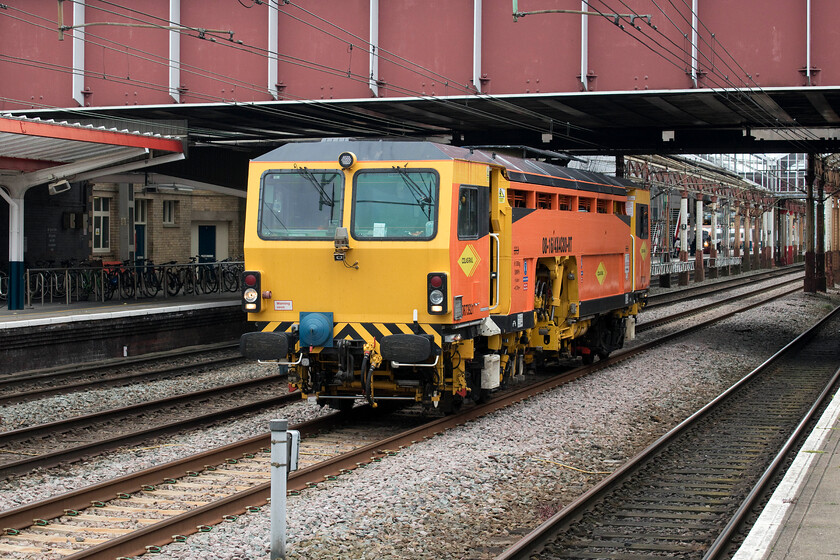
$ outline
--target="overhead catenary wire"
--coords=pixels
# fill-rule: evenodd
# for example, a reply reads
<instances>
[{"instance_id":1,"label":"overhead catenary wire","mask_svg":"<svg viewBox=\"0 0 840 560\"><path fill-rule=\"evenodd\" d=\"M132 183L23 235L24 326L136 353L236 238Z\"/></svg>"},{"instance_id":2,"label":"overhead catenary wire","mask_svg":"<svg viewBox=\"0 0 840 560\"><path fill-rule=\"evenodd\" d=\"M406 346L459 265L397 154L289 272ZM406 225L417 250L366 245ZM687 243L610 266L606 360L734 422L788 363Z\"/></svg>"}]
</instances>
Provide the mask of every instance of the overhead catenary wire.
<instances>
[{"instance_id":1,"label":"overhead catenary wire","mask_svg":"<svg viewBox=\"0 0 840 560\"><path fill-rule=\"evenodd\" d=\"M501 107L511 108L517 112L523 112L527 114L551 121L555 120L540 113L520 107L514 104L479 91L475 87L471 88L465 86L461 86L459 82L407 59L387 49L374 45L366 39L289 0L284 0L284 4L293 6L314 18L338 30L359 41L365 46L367 54L371 54L375 46L377 55L381 59L397 66L414 72L423 77L441 79L449 86L456 83L467 93L475 94L478 98L487 99ZM339 40L343 40L338 36L331 33L285 11L281 10L273 4L269 4L271 8L315 29ZM591 131L587 128L561 121L557 124L566 125L575 130ZM392 59L407 63L401 64L396 62ZM419 68L419 70L412 70L411 66Z\"/></svg>"},{"instance_id":2,"label":"overhead catenary wire","mask_svg":"<svg viewBox=\"0 0 840 560\"><path fill-rule=\"evenodd\" d=\"M555 121L551 117L522 108L491 96L483 95L478 96L498 103L502 103L520 113L526 112L548 122L547 126L541 127L525 123L472 107L443 98L394 84L389 84L390 88L396 91L407 95L456 107L461 111L465 111L478 117L543 133L549 133L588 145L597 147L596 143L586 141L567 134L563 134L558 131L564 127L570 130L581 130L588 131L588 129L561 121ZM330 74L347 78L365 84L369 83L369 77L335 67L331 67L250 45L240 41L231 41L224 39L217 44L235 47L239 45L247 47L246 52L250 52L269 58L276 56L279 60ZM122 6L107 0L98 0L102 3L124 9L136 14L141 14L165 23L169 25L171 21L142 11ZM106 12L116 15L123 15L106 9ZM448 84L454 84L458 82L448 80ZM145 20L133 18L137 21L145 22ZM469 93L476 93L469 89ZM339 29L335 24L330 24ZM66 0L72 2L78 0ZM187 33L186 36L194 36ZM324 22L330 23L322 18ZM378 52L389 52L382 50Z\"/></svg>"},{"instance_id":3,"label":"overhead catenary wire","mask_svg":"<svg viewBox=\"0 0 840 560\"><path fill-rule=\"evenodd\" d=\"M692 15L696 17L698 22L708 33L738 68L743 75L757 88L760 93L765 94L764 90L733 56L724 45L708 27L699 16L685 0L681 0L683 4L689 11ZM808 134L814 139L819 139L819 137L806 128L782 123L785 127L793 129L801 129ZM778 124L778 119L768 111L752 100L756 106L767 114L769 118ZM673 0L668 0L671 5L684 20L691 25L687 18L682 13L674 4ZM698 36L712 51L715 46L708 42L702 35L698 33ZM738 73L729 63L722 61L730 71L737 75ZM752 92L753 87L748 85L746 80L741 79L747 89ZM712 62L712 68L717 71L717 67ZM664 11L657 5L660 11Z\"/></svg>"},{"instance_id":4,"label":"overhead catenary wire","mask_svg":"<svg viewBox=\"0 0 840 560\"><path fill-rule=\"evenodd\" d=\"M700 51L701 56L710 64L705 67L710 72L706 74L716 76L725 81L729 87L735 90L736 94L748 104L754 106L754 111L749 112L756 122L770 128L780 130L788 135L792 144L807 151L807 146L799 140L793 131L798 129L805 135L815 140L819 139L815 134L806 128L783 123L765 108L758 104L756 100L743 92L754 93L754 88L747 83L743 78L738 77L743 85L739 86L732 81L728 74L724 74L710 58L704 52ZM651 0L656 7L678 31L681 31L679 27L661 6L655 0ZM731 58L744 74L758 89L761 94L765 92L730 54ZM668 0L672 7L689 26L693 28L692 22L674 5L673 0ZM733 75L739 76L737 71L725 61L721 61ZM712 51L715 47L705 39L702 35L698 34L699 40L705 43ZM713 38L715 36L697 15L697 19ZM691 59L691 53L672 42L673 44L679 48ZM715 42L729 54L721 42L715 38ZM683 0L684 5L693 13L692 8ZM661 30L655 29L662 36L668 38ZM719 81L714 81L715 85L721 86ZM619 0L622 4L627 5L623 0Z\"/></svg>"},{"instance_id":5,"label":"overhead catenary wire","mask_svg":"<svg viewBox=\"0 0 840 560\"><path fill-rule=\"evenodd\" d=\"M502 122L531 128L540 132L550 132L562 137L597 147L596 143L583 141L568 134L557 132L562 129L591 132L590 129L564 121L557 121L550 117L521 107L496 97L481 93L462 85L455 80L439 74L405 58L393 53L386 49L378 48L377 53L380 59L416 73L420 76L433 79L438 78L444 80L448 87L459 87L466 92L518 113L524 113L549 122L549 128L545 129L528 125L508 119ZM284 3L297 8L363 43L368 53L373 46L369 41L316 14L305 9L292 2ZM449 100L408 88L391 84L392 89L423 99L437 100L439 102L454 103ZM281 10L273 3L263 3L271 8L276 9L283 14L288 15L294 19L342 42L346 40L287 12ZM354 78L361 83L368 83L369 77L350 73L347 77ZM488 112L483 112L478 115L498 120L505 118ZM401 64L388 58L393 57L408 64ZM107 0L99 0L110 5L119 6ZM412 66L419 68L423 72L412 70ZM462 110L466 109L462 104L456 104ZM171 23L167 20L158 17L162 22ZM477 109L469 108L474 114ZM136 10L130 10L135 13L143 13ZM270 55L273 51L265 50ZM354 43L347 43L352 47ZM289 55L278 55L284 57Z\"/></svg>"},{"instance_id":6,"label":"overhead catenary wire","mask_svg":"<svg viewBox=\"0 0 840 560\"><path fill-rule=\"evenodd\" d=\"M722 76L727 85L721 84L720 79L706 78L723 91L719 91L714 87L707 88L717 93L730 93L726 88L728 86L735 90L736 94L744 100L746 105L734 108L737 112L761 125L779 130L788 135L790 143L807 151L805 144L791 131L795 127L786 126L777 119L751 97L744 93L744 87L737 86L726 77ZM617 21L612 22L625 33L656 54L674 66L679 68L680 57L644 32L636 25L631 26L647 39L652 41L665 52L677 57L675 62L648 44L643 40L628 31L624 26L620 25L621 17ZM607 18L605 14L587 2L591 9L597 12L607 19L613 20L615 18ZM605 0L601 0L601 4L608 10L613 11L613 9ZM799 126L805 134L810 134L816 139L812 132ZM682 52L691 56L686 50L673 42ZM650 26L661 35L666 36L655 26ZM747 85L746 90L751 93L752 89ZM749 108L748 105L755 105L755 110ZM618 0L624 5L630 7L622 0ZM719 74L712 74L720 78ZM655 4L661 10L661 7Z\"/></svg>"},{"instance_id":7,"label":"overhead catenary wire","mask_svg":"<svg viewBox=\"0 0 840 560\"><path fill-rule=\"evenodd\" d=\"M110 81L134 85L139 85L153 91L166 92L170 91L169 87L164 85L151 82L143 82L133 79L127 79L121 76L101 73L96 73L96 77L101 77ZM0 57L5 57L11 61L20 64L68 73L72 73L73 69L71 67L49 63L41 63L27 59L0 54ZM208 102L229 103L238 105L241 103L233 102L226 97L215 96L204 93L193 92L190 94L197 98ZM21 18L9 16L25 23L52 30L52 28L34 23ZM146 58L147 61L167 66L169 65L168 59L155 60ZM202 72L192 70L188 67L186 71L202 77ZM367 129L366 132L373 133L381 133L384 131L377 129ZM316 117L308 117L304 115L296 115L301 120L313 119ZM112 47L97 43L94 41L90 43L117 51ZM403 121L391 121L392 123L397 124L403 127L407 126ZM251 86L249 87L255 91L265 92L262 88ZM29 101L20 101L22 105L33 104ZM86 37L98 37L87 31ZM219 77L223 77L222 75L211 72L206 73ZM102 115L103 118L113 118L110 116ZM224 76L227 79L234 81L231 77ZM388 121L384 116L381 121ZM141 120L137 120L138 124L143 122ZM359 131L365 130L359 126ZM48 107L53 108L44 104L44 108ZM125 45L126 49L132 47ZM88 115L87 110L83 114ZM239 82L245 84L250 85L244 82ZM10 98L5 99L12 101Z\"/></svg>"},{"instance_id":8,"label":"overhead catenary wire","mask_svg":"<svg viewBox=\"0 0 840 560\"><path fill-rule=\"evenodd\" d=\"M201 77L211 76L228 80L256 92L265 93L265 89L215 72L203 70L191 65L181 64L181 68L188 73ZM170 87L151 82L143 82L133 79L127 79L122 76L97 72L95 76L115 82L143 86L150 90L169 93ZM46 63L40 66L38 62L23 58L0 54L13 62L25 65L44 68L68 73L73 71L71 67ZM169 67L169 59L116 42L131 51L145 53L150 57L135 56L142 60ZM231 99L199 92L190 92L194 97L209 102L229 103ZM382 116L376 120L403 128L415 128L418 132L422 129L408 125L403 121L392 120ZM323 105L326 109L358 116L357 112L347 109L334 107L330 105ZM367 128L356 125L357 132L378 133L387 133L387 130ZM90 43L122 54L126 51L94 41ZM46 29L51 30L51 27L41 25L13 16L8 16L19 21ZM86 39L94 38L106 41L115 42L86 31ZM294 114L294 116L302 120L312 120L317 118ZM336 71L335 75L344 76L344 72ZM24 13L37 17L41 17L34 14ZM327 121L320 119L322 123Z\"/></svg>"},{"instance_id":9,"label":"overhead catenary wire","mask_svg":"<svg viewBox=\"0 0 840 560\"><path fill-rule=\"evenodd\" d=\"M253 55L267 57L276 56L285 63L293 64L316 71L342 77L362 83L367 84L369 80L368 76L350 73L346 69L324 65L311 66L314 62L303 59L296 59L280 53L273 53L266 49L262 49L237 41L229 41L228 38L219 37L217 43L221 45L226 45L238 48ZM425 95L425 92L418 92L409 88L392 85L393 88L398 91L403 91L409 95L413 95L420 99L431 100L437 103L443 103L448 106L456 106L461 111L465 111L477 118L490 119L500 123L523 128L521 121L486 111L473 107L469 107L464 103L434 96ZM497 103L504 107L508 107L520 113L524 112L537 118L546 120L549 124L548 128L542 126L530 124L525 125L524 128L540 132L551 132L560 137L564 137L577 142L583 141L571 134L557 134L558 128L562 128L564 123L555 121L548 116L520 107L505 100L486 95L476 95L477 98L486 99L493 103ZM403 58L406 63L400 66L407 69L411 66L416 66L418 75L439 79L446 80L446 77ZM365 117L367 122L370 123L371 118L363 113L344 107L337 107L331 104L320 104L321 108L332 111L338 111L345 115L360 116ZM107 0L100 0L100 3L131 11L133 13L138 13L155 20L168 24L173 23L163 18L126 7ZM428 131L424 128L419 128L413 125L409 125L403 121L391 120L390 124L396 128L402 129L409 128L413 128L418 131ZM224 77L240 84L243 89L247 88L256 91L265 92L265 88L256 86L243 81L228 77ZM326 23L362 41L370 48L370 43L321 17L313 13L313 17L317 17ZM769 125L772 124L762 119L755 113L750 112L745 108L740 108L739 111L745 111L749 119ZM169 91L170 87L148 82L143 84L143 86L156 91ZM197 75L204 71L204 76L215 76L220 77L223 75L218 73L193 67L190 71ZM212 101L214 99L224 103L231 101L222 97L214 96L207 94L202 94L204 99ZM360 127L360 129L369 132L381 132L387 134L392 134L393 132L386 129L376 129L368 127ZM391 56L386 49L377 49L377 53L382 57L382 60L389 60L385 57ZM298 113L285 113L285 115L300 119L313 118L301 115ZM188 32L183 32L184 36L207 40L207 37L200 37L193 35ZM278 109L273 107L261 107L257 110L270 112ZM154 63L161 64L168 64L170 60L160 57L160 61ZM577 130L589 130L582 127L577 127L571 126L568 131ZM318 100L313 100L297 99L303 102L317 104ZM110 10L105 11L123 17L129 17L129 16ZM447 81L453 87L464 87L454 81ZM131 45L124 45L118 42L114 42L126 49L131 49ZM60 71L69 72L73 69L64 66ZM714 79L713 84L723 87L718 79ZM286 3L297 8L304 9L291 2ZM670 49L668 51L671 56L679 56ZM251 7L261 4L265 4L261 2L251 3ZM328 34L341 40L338 35L332 34L322 30ZM284 93L284 97L291 99L295 97ZM190 94L200 98L197 92L190 92ZM644 45L655 52L657 51L649 45ZM672 61L663 56L669 63L677 65ZM161 24L160 29L167 29L167 26ZM588 142L591 146L598 146L596 143ZM124 83L136 83L132 80L123 82ZM118 77L113 77L109 76L109 79L121 79ZM275 4L267 4L268 5L276 9ZM303 21L302 19L295 16L298 21ZM137 18L133 18L139 21L147 21ZM314 25L313 27L320 30L322 29ZM759 110L764 109L756 105ZM662 12L662 7L657 6ZM146 54L153 56L151 52ZM387 120L386 116L381 120ZM91 35L88 31L86 35ZM307 25L313 25L308 22ZM744 94L739 92L740 96ZM241 5L245 6L241 1ZM99 7L95 9L103 9ZM234 102L238 105L242 104ZM399 55L394 55L400 58ZM282 13L289 13L285 11ZM354 43L347 43L351 45ZM185 67L189 65L182 65Z\"/></svg>"}]
</instances>

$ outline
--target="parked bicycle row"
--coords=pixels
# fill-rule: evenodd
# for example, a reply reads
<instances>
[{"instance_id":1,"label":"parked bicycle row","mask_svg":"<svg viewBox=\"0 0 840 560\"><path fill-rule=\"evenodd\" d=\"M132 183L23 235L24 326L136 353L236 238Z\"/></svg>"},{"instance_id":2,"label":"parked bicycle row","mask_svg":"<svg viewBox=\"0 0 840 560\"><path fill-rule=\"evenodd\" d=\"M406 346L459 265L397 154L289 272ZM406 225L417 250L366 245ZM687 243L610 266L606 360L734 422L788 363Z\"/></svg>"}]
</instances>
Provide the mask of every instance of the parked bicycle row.
<instances>
[{"instance_id":1,"label":"parked bicycle row","mask_svg":"<svg viewBox=\"0 0 840 560\"><path fill-rule=\"evenodd\" d=\"M138 262L133 261L111 262L75 266L27 268L24 274L24 287L27 306L52 302L105 301L116 299L134 299L228 292L240 291L240 279L245 265L240 261L199 262L198 258L191 258L189 263L178 263L173 261L157 265L150 261ZM0 273L0 299L7 299L9 278L5 273Z\"/></svg>"}]
</instances>

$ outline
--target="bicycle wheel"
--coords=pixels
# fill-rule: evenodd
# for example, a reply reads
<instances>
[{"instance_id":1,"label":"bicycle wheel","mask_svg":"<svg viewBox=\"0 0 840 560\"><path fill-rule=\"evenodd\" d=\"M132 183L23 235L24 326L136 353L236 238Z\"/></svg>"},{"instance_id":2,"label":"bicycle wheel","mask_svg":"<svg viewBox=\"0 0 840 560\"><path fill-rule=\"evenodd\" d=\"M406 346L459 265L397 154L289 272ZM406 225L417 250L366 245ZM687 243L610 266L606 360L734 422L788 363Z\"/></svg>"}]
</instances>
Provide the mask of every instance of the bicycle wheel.
<instances>
[{"instance_id":1,"label":"bicycle wheel","mask_svg":"<svg viewBox=\"0 0 840 560\"><path fill-rule=\"evenodd\" d=\"M223 289L228 292L237 292L239 289L239 278L237 274L233 272L230 268L225 267L222 271L222 281Z\"/></svg>"},{"instance_id":2,"label":"bicycle wheel","mask_svg":"<svg viewBox=\"0 0 840 560\"><path fill-rule=\"evenodd\" d=\"M119 274L120 290L121 296L126 299L134 298L135 292L135 277L131 272L126 270Z\"/></svg>"},{"instance_id":3,"label":"bicycle wheel","mask_svg":"<svg viewBox=\"0 0 840 560\"><path fill-rule=\"evenodd\" d=\"M181 280L177 271L171 268L167 268L165 272L165 281L167 294L170 296L174 296L179 293L183 285L183 281Z\"/></svg>"},{"instance_id":4,"label":"bicycle wheel","mask_svg":"<svg viewBox=\"0 0 840 560\"><path fill-rule=\"evenodd\" d=\"M190 295L194 293L198 293L194 273L191 268L184 271L184 282L183 280L184 294L186 295Z\"/></svg>"},{"instance_id":5,"label":"bicycle wheel","mask_svg":"<svg viewBox=\"0 0 840 560\"><path fill-rule=\"evenodd\" d=\"M143 273L143 292L145 296L151 298L157 295L161 288L160 282L157 274L154 270L150 270Z\"/></svg>"},{"instance_id":6,"label":"bicycle wheel","mask_svg":"<svg viewBox=\"0 0 840 560\"><path fill-rule=\"evenodd\" d=\"M111 272L106 275L105 274L104 297L105 300L110 300L113 298L114 294L118 292L119 284L119 278L118 274L114 272Z\"/></svg>"},{"instance_id":7,"label":"bicycle wheel","mask_svg":"<svg viewBox=\"0 0 840 560\"><path fill-rule=\"evenodd\" d=\"M218 291L219 286L219 282L218 275L215 269L211 267L204 270L203 275L203 281L202 286L205 293L214 293Z\"/></svg>"}]
</instances>

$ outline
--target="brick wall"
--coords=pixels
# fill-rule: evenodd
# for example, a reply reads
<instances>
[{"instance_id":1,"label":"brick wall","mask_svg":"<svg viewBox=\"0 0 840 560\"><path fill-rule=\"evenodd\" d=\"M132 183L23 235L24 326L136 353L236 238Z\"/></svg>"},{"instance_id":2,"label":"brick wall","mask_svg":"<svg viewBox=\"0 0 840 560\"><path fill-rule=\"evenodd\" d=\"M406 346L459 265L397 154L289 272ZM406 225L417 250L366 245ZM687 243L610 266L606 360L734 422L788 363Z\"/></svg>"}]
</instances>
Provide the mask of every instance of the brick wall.
<instances>
[{"instance_id":1,"label":"brick wall","mask_svg":"<svg viewBox=\"0 0 840 560\"><path fill-rule=\"evenodd\" d=\"M174 261L181 262L188 262L190 250L190 232L189 211L192 197L190 193L170 192L166 191L144 196L149 199L147 223L147 251L149 258L158 263ZM174 224L163 224L163 211L164 201L172 201L175 205Z\"/></svg>"},{"instance_id":2,"label":"brick wall","mask_svg":"<svg viewBox=\"0 0 840 560\"><path fill-rule=\"evenodd\" d=\"M227 254L235 260L243 257L245 199L208 191L190 191L159 189L155 192L135 184L135 200L145 199L147 203L146 232L146 257L157 263L174 261L187 263L192 255L192 223L212 223L220 227L227 227ZM111 196L110 252L103 254L98 253L93 257L104 260L119 260L120 238L119 192L117 185L99 184L94 189L95 196ZM163 224L163 210L165 200L175 203L174 224ZM92 248L92 242L89 238L88 245ZM88 212L93 210L90 202Z\"/></svg>"}]
</instances>

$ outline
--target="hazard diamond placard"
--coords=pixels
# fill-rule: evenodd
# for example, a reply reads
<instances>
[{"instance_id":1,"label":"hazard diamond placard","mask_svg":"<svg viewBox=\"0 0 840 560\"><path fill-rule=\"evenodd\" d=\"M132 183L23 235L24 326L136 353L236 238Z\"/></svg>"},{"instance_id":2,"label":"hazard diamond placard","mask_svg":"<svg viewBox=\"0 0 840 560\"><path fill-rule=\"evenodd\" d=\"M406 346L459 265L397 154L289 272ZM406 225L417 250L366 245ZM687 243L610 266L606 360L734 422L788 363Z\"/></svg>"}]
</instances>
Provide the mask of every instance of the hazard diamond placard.
<instances>
[{"instance_id":1,"label":"hazard diamond placard","mask_svg":"<svg viewBox=\"0 0 840 560\"><path fill-rule=\"evenodd\" d=\"M603 285L607 272L606 268L602 260L595 272L596 278L600 285Z\"/></svg>"},{"instance_id":2,"label":"hazard diamond placard","mask_svg":"<svg viewBox=\"0 0 840 560\"><path fill-rule=\"evenodd\" d=\"M475 272L481 260L480 257L475 249L472 245L468 244L464 249L459 258L458 263L467 277L471 277Z\"/></svg>"}]
</instances>

